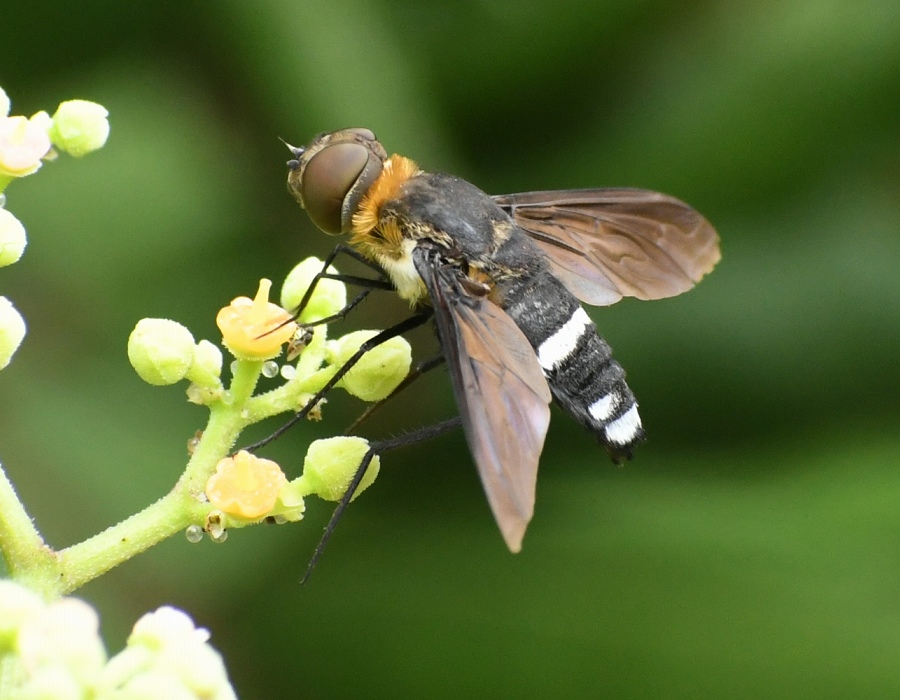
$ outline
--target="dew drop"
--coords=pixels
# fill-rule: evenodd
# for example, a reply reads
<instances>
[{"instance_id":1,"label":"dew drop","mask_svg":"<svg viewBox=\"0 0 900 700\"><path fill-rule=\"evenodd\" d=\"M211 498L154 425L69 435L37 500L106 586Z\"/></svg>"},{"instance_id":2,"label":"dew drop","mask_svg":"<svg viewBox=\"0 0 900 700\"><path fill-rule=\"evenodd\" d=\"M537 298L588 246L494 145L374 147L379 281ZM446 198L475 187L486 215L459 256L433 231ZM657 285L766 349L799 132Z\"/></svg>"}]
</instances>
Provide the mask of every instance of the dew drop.
<instances>
[{"instance_id":1,"label":"dew drop","mask_svg":"<svg viewBox=\"0 0 900 700\"><path fill-rule=\"evenodd\" d=\"M222 543L226 541L228 534L228 530L222 529L214 534L210 531L210 539L215 543Z\"/></svg>"},{"instance_id":2,"label":"dew drop","mask_svg":"<svg viewBox=\"0 0 900 700\"><path fill-rule=\"evenodd\" d=\"M269 360L264 363L262 370L262 375L267 378L273 378L277 376L279 372L279 368L278 363L272 360Z\"/></svg>"},{"instance_id":3,"label":"dew drop","mask_svg":"<svg viewBox=\"0 0 900 700\"><path fill-rule=\"evenodd\" d=\"M200 542L203 538L203 529L198 525L194 524L187 527L185 531L185 535L188 542L192 543L196 543Z\"/></svg>"},{"instance_id":4,"label":"dew drop","mask_svg":"<svg viewBox=\"0 0 900 700\"><path fill-rule=\"evenodd\" d=\"M282 378L289 381L293 379L296 375L296 367L292 365L287 364L282 366L280 371Z\"/></svg>"}]
</instances>

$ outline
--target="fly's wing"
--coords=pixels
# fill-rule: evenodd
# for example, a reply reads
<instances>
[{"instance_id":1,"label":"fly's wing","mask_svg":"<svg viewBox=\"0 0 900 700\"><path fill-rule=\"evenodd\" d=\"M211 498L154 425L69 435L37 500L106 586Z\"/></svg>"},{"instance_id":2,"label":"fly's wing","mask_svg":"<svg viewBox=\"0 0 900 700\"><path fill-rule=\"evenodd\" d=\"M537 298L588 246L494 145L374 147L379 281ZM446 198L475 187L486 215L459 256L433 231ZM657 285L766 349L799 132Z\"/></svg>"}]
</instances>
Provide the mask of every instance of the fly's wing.
<instances>
[{"instance_id":1,"label":"fly's wing","mask_svg":"<svg viewBox=\"0 0 900 700\"><path fill-rule=\"evenodd\" d=\"M471 295L453 281L451 270L442 268L435 257L418 249L413 253L416 267L431 297L438 333L449 370L467 441L476 464L491 508L509 549L513 552L519 552L524 533L533 513L538 464L550 418L550 391L530 344L509 316L489 300Z\"/></svg>"},{"instance_id":2,"label":"fly's wing","mask_svg":"<svg viewBox=\"0 0 900 700\"><path fill-rule=\"evenodd\" d=\"M679 199L647 190L621 188L549 191L495 196L494 201L508 212L516 225L528 233L548 258L553 272L577 298L592 305L609 305L626 296L647 300L671 297L688 290L716 265L721 257L717 233L705 218Z\"/></svg>"}]
</instances>

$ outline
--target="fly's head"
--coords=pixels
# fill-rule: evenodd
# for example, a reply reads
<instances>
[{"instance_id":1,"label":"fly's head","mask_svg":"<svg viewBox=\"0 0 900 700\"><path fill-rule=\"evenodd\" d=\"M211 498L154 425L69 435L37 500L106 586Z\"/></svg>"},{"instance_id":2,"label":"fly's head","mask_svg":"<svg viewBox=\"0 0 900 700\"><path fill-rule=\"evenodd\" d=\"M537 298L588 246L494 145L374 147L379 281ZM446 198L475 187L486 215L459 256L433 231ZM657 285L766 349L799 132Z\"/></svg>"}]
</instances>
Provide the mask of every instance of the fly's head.
<instances>
[{"instance_id":1,"label":"fly's head","mask_svg":"<svg viewBox=\"0 0 900 700\"><path fill-rule=\"evenodd\" d=\"M363 128L350 128L318 135L304 148L289 146L293 157L289 162L288 189L306 211L313 223L326 233L333 235L351 232L353 217L367 193L382 173L388 155L371 130Z\"/></svg>"}]
</instances>

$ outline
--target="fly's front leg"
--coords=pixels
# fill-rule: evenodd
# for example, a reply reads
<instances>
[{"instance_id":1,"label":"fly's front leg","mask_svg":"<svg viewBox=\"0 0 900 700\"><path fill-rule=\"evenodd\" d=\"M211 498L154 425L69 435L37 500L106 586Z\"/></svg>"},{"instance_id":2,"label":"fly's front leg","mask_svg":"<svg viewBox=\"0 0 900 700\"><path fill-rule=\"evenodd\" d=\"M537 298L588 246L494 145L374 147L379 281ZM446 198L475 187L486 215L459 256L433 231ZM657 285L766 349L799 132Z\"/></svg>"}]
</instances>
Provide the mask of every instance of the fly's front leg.
<instances>
[{"instance_id":1,"label":"fly's front leg","mask_svg":"<svg viewBox=\"0 0 900 700\"><path fill-rule=\"evenodd\" d=\"M305 325L309 327L323 324L342 319L374 289L386 290L390 291L394 289L385 271L379 266L349 246L342 244L335 247L325 260L321 270L314 277L297 307L292 311L294 320L297 320L310 301L320 280L329 279L361 287L363 291L341 310L326 318ZM348 256L373 270L378 274L378 278L371 278L327 272L332 263L341 254Z\"/></svg>"}]
</instances>

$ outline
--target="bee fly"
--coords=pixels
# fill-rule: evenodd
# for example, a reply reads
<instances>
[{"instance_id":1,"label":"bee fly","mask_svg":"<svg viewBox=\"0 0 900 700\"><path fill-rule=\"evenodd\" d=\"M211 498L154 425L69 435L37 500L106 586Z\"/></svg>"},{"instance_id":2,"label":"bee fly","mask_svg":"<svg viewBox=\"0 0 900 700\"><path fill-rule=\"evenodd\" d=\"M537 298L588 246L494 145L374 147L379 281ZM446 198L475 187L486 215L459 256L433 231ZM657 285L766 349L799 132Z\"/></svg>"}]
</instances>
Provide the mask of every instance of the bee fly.
<instances>
[{"instance_id":1,"label":"bee fly","mask_svg":"<svg viewBox=\"0 0 900 700\"><path fill-rule=\"evenodd\" d=\"M327 234L350 234L351 247L385 273L400 296L416 307L432 309L441 348L449 369L464 431L495 517L510 551L518 552L534 506L538 462L549 423L551 398L597 437L616 463L628 458L644 436L638 406L622 368L578 301L604 307L626 296L647 299L669 298L689 289L720 260L717 233L700 214L674 197L638 189L593 189L550 191L491 196L458 177L424 172L410 158L388 154L369 129L352 128L319 135L305 148L292 148L288 187L315 224Z\"/></svg>"}]
</instances>

